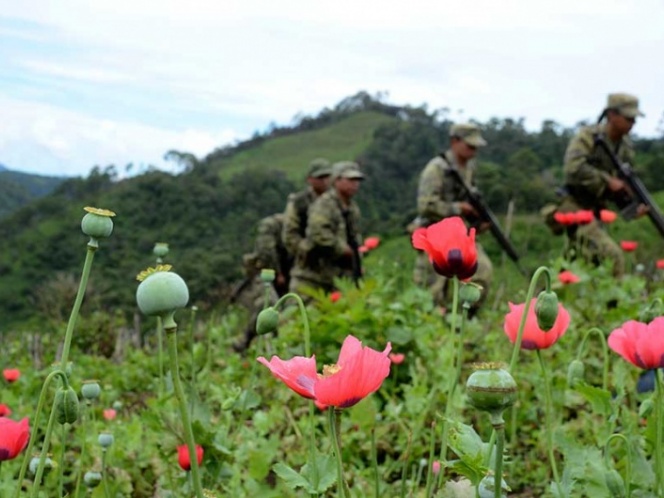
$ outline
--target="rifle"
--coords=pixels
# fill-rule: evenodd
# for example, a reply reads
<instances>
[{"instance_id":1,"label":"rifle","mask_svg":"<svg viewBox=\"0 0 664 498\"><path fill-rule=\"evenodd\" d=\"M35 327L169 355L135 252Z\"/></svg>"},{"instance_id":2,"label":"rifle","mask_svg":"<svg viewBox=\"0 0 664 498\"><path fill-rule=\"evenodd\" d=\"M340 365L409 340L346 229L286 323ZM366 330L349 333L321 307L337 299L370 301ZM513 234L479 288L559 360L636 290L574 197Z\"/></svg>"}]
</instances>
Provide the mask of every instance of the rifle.
<instances>
[{"instance_id":1,"label":"rifle","mask_svg":"<svg viewBox=\"0 0 664 498\"><path fill-rule=\"evenodd\" d=\"M448 164L448 170L465 191L470 203L478 213L480 222L488 222L490 225L490 230L492 234L501 247L515 263L518 269L523 275L529 274L521 265L519 261L519 256L511 242L503 232L496 218L481 196L478 191L467 184L458 169Z\"/></svg>"},{"instance_id":2,"label":"rifle","mask_svg":"<svg viewBox=\"0 0 664 498\"><path fill-rule=\"evenodd\" d=\"M616 199L616 202L628 219L634 215L639 204L643 204L649 207L647 212L648 216L662 236L664 236L664 217L648 191L634 171L632 167L629 163L621 163L616 154L601 136L595 135L594 140L595 146L601 148L605 151L618 174L619 178L626 182L632 194L626 197Z\"/></svg>"}]
</instances>

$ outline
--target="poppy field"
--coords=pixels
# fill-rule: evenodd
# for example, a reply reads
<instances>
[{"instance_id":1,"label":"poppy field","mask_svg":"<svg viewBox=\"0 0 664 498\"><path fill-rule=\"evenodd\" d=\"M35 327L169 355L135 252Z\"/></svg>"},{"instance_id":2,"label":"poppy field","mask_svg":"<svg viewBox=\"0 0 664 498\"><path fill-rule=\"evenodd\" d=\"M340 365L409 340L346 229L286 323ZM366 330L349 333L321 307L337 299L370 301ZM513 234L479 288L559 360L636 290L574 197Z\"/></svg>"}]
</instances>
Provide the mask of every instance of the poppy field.
<instances>
[{"instance_id":1,"label":"poppy field","mask_svg":"<svg viewBox=\"0 0 664 498\"><path fill-rule=\"evenodd\" d=\"M287 295L259 315L257 339L241 355L232 349L247 320L244 310L224 307L201 311L190 303L185 277L160 249L155 267L137 271L136 294L146 333L141 346L123 346L121 355L105 355L89 346L92 332L80 310L88 283L95 285L94 256L113 235L114 212L89 207L82 222L80 287L62 334L41 340L42 365L36 364L32 337L16 331L2 331L0 395L0 497L138 497L297 497L302 496L375 497L664 497L662 368L664 355L664 262L645 255L635 238L622 246L628 261L628 273L617 279L606 265L594 266L556 256L536 263L526 278L507 263L498 266L489 298L476 317L468 314L480 291L463 280L473 273L474 233L433 225L412 239L374 240L365 253L365 277L359 287L344 281L333 295L314 294L314 304L305 308L299 296ZM428 292L412 285L413 245L427 252L437 272L449 278L449 307L435 307ZM116 329L105 330L118 346L124 338ZM269 271L262 275L267 286L272 278Z\"/></svg>"}]
</instances>

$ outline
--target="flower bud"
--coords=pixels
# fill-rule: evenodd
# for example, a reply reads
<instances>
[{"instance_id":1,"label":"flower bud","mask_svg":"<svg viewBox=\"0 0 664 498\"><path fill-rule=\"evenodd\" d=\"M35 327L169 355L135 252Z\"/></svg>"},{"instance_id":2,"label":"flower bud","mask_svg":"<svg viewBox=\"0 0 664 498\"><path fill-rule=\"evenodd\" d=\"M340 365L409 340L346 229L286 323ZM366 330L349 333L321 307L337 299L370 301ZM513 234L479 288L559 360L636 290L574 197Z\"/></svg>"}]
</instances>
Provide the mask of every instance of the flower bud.
<instances>
[{"instance_id":1,"label":"flower bud","mask_svg":"<svg viewBox=\"0 0 664 498\"><path fill-rule=\"evenodd\" d=\"M167 243L157 242L159 243L155 243L155 245L153 249L153 254L158 258L160 259L164 257L168 254L169 250L169 246Z\"/></svg>"},{"instance_id":2,"label":"flower bud","mask_svg":"<svg viewBox=\"0 0 664 498\"><path fill-rule=\"evenodd\" d=\"M114 437L113 434L109 433L100 433L98 437L98 442L101 447L105 449L106 449L112 445L114 441Z\"/></svg>"},{"instance_id":3,"label":"flower bud","mask_svg":"<svg viewBox=\"0 0 664 498\"><path fill-rule=\"evenodd\" d=\"M462 303L467 303L471 305L477 302L481 297L482 287L474 283L470 282L461 285L459 292L459 298Z\"/></svg>"},{"instance_id":4,"label":"flower bud","mask_svg":"<svg viewBox=\"0 0 664 498\"><path fill-rule=\"evenodd\" d=\"M98 398L101 392L101 388L98 382L90 380L91 381L84 381L84 382L81 388L81 393L84 399L89 400L93 400Z\"/></svg>"},{"instance_id":5,"label":"flower bud","mask_svg":"<svg viewBox=\"0 0 664 498\"><path fill-rule=\"evenodd\" d=\"M538 295L535 307L535 312L537 319L538 326L542 331L546 332L552 329L557 319L559 308L557 295L552 291L543 291Z\"/></svg>"},{"instance_id":6,"label":"flower bud","mask_svg":"<svg viewBox=\"0 0 664 498\"><path fill-rule=\"evenodd\" d=\"M271 269L262 269L260 274L260 278L262 282L267 283L271 283L275 280L276 276L275 270Z\"/></svg>"},{"instance_id":7,"label":"flower bud","mask_svg":"<svg viewBox=\"0 0 664 498\"><path fill-rule=\"evenodd\" d=\"M654 408L654 403L652 398L647 398L640 404L639 409L639 417L642 418L648 418L652 412Z\"/></svg>"},{"instance_id":8,"label":"flower bud","mask_svg":"<svg viewBox=\"0 0 664 498\"><path fill-rule=\"evenodd\" d=\"M56 392L55 400L56 420L59 424L67 423L72 424L78 419L79 407L79 402L76 392L70 386L66 388L62 387Z\"/></svg>"},{"instance_id":9,"label":"flower bud","mask_svg":"<svg viewBox=\"0 0 664 498\"><path fill-rule=\"evenodd\" d=\"M276 331L278 326L279 314L274 307L269 307L262 310L259 314L257 318L256 328L256 332L260 335Z\"/></svg>"},{"instance_id":10,"label":"flower bud","mask_svg":"<svg viewBox=\"0 0 664 498\"><path fill-rule=\"evenodd\" d=\"M584 380L585 368L584 364L581 360L575 359L570 363L568 367L567 380L567 384L569 388L574 388L576 383Z\"/></svg>"},{"instance_id":11,"label":"flower bud","mask_svg":"<svg viewBox=\"0 0 664 498\"><path fill-rule=\"evenodd\" d=\"M31 474L35 475L38 469L40 457L33 457L29 463L29 470ZM44 475L48 474L49 471L54 467L54 463L50 457L46 457L44 464Z\"/></svg>"},{"instance_id":12,"label":"flower bud","mask_svg":"<svg viewBox=\"0 0 664 498\"><path fill-rule=\"evenodd\" d=\"M517 397L517 385L510 373L500 368L495 364L482 364L480 368L471 374L468 379L466 385L467 394L470 402L475 408L492 413L500 413L515 402Z\"/></svg>"},{"instance_id":13,"label":"flower bud","mask_svg":"<svg viewBox=\"0 0 664 498\"><path fill-rule=\"evenodd\" d=\"M149 270L147 275L137 288L136 299L140 310L147 315L161 315L185 307L189 299L189 293L187 285L181 277L176 273L165 271L160 271L149 273Z\"/></svg>"},{"instance_id":14,"label":"flower bud","mask_svg":"<svg viewBox=\"0 0 664 498\"><path fill-rule=\"evenodd\" d=\"M626 495L626 491L624 482L621 476L614 468L605 473L605 482L611 494L609 495L613 498L624 498Z\"/></svg>"},{"instance_id":15,"label":"flower bud","mask_svg":"<svg viewBox=\"0 0 664 498\"><path fill-rule=\"evenodd\" d=\"M113 222L111 217L116 216L114 212L104 209L87 207L83 209L88 212L83 218L81 222L81 228L83 233L94 239L105 238L110 236L113 230Z\"/></svg>"},{"instance_id":16,"label":"flower bud","mask_svg":"<svg viewBox=\"0 0 664 498\"><path fill-rule=\"evenodd\" d=\"M85 485L89 488L96 488L100 484L102 480L102 476L100 472L89 471L84 474L84 481Z\"/></svg>"},{"instance_id":17,"label":"flower bud","mask_svg":"<svg viewBox=\"0 0 664 498\"><path fill-rule=\"evenodd\" d=\"M117 411L122 409L123 405L121 401L120 401L117 400L112 403L112 408Z\"/></svg>"}]
</instances>

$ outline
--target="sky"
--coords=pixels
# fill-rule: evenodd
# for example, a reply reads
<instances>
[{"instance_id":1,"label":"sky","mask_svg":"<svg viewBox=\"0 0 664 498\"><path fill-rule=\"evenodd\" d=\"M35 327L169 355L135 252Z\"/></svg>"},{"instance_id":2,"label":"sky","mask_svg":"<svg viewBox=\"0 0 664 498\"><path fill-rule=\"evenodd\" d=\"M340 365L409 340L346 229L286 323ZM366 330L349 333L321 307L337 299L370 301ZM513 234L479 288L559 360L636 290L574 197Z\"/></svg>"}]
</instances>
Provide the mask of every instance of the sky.
<instances>
[{"instance_id":1,"label":"sky","mask_svg":"<svg viewBox=\"0 0 664 498\"><path fill-rule=\"evenodd\" d=\"M633 132L642 137L660 136L664 109L662 54L664 47L664 3L660 0L556 0L390 1L366 0L315 2L300 0L157 0L0 0L0 162L11 169L47 175L87 175L92 167L114 164L121 172L128 163L174 171L177 165L163 159L168 150L186 151L202 157L219 147L245 139L275 123L286 126L299 114L313 115L360 91L387 93L387 103L452 109L451 118L458 121L496 117L524 118L527 129L538 130L543 120L552 119L565 127L598 117L610 92L624 91L637 95L646 117L638 120Z\"/></svg>"}]
</instances>

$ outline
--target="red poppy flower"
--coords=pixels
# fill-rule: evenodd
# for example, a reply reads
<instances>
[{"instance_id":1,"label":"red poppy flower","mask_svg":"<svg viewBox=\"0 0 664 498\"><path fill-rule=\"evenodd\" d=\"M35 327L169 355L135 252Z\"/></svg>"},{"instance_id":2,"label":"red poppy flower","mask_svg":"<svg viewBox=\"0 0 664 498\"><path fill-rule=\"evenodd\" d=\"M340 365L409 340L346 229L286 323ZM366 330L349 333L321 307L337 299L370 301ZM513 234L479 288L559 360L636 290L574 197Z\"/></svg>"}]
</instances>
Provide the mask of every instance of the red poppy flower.
<instances>
[{"instance_id":1,"label":"red poppy flower","mask_svg":"<svg viewBox=\"0 0 664 498\"><path fill-rule=\"evenodd\" d=\"M334 303L338 301L342 296L342 293L339 291L334 291L330 293L329 297L331 302Z\"/></svg>"},{"instance_id":2,"label":"red poppy flower","mask_svg":"<svg viewBox=\"0 0 664 498\"><path fill-rule=\"evenodd\" d=\"M108 409L104 409L103 412L103 416L105 420L111 421L115 419L117 414L116 410L114 409L110 408Z\"/></svg>"},{"instance_id":3,"label":"red poppy flower","mask_svg":"<svg viewBox=\"0 0 664 498\"><path fill-rule=\"evenodd\" d=\"M620 242L620 246L623 251L628 252L632 252L636 250L638 246L638 242L634 241L632 241L624 240Z\"/></svg>"},{"instance_id":4,"label":"red poppy flower","mask_svg":"<svg viewBox=\"0 0 664 498\"><path fill-rule=\"evenodd\" d=\"M538 349L547 349L557 342L558 339L564 335L570 323L570 316L566 309L559 303L558 315L552 329L547 332L542 331L539 327L535 313L535 307L537 299L533 298L530 305L528 315L526 321L522 339L521 348L529 350ZM505 317L504 324L504 330L510 341L514 344L516 340L520 323L525 307L525 303L516 305L509 303L510 311Z\"/></svg>"},{"instance_id":5,"label":"red poppy flower","mask_svg":"<svg viewBox=\"0 0 664 498\"><path fill-rule=\"evenodd\" d=\"M367 237L364 241L364 246L368 249L366 250L371 250L375 249L379 246L380 242L380 238L378 237Z\"/></svg>"},{"instance_id":6,"label":"red poppy flower","mask_svg":"<svg viewBox=\"0 0 664 498\"><path fill-rule=\"evenodd\" d=\"M3 376L7 382L12 383L16 381L20 378L20 371L17 369L4 369L3 372Z\"/></svg>"},{"instance_id":7,"label":"red poppy flower","mask_svg":"<svg viewBox=\"0 0 664 498\"><path fill-rule=\"evenodd\" d=\"M405 359L405 354L401 353L390 353L388 356L392 363L397 364L397 365L402 363Z\"/></svg>"},{"instance_id":8,"label":"red poppy flower","mask_svg":"<svg viewBox=\"0 0 664 498\"><path fill-rule=\"evenodd\" d=\"M285 362L274 355L269 363L262 356L257 359L269 368L273 374L300 395L314 400L319 408L330 406L345 408L352 406L379 388L389 373L391 361L388 357L391 350L391 343L387 345L384 351L380 352L368 347L363 347L361 341L349 334L344 341L336 364L325 366L322 375L316 374L315 358L296 357Z\"/></svg>"},{"instance_id":9,"label":"red poppy flower","mask_svg":"<svg viewBox=\"0 0 664 498\"><path fill-rule=\"evenodd\" d=\"M314 399L315 397L312 389L312 385L315 381L317 376L315 356L309 358L298 356L286 361L282 360L278 356L273 356L269 362L263 357L258 357L257 361L268 367L274 376L283 382L294 391L305 398Z\"/></svg>"},{"instance_id":10,"label":"red poppy flower","mask_svg":"<svg viewBox=\"0 0 664 498\"><path fill-rule=\"evenodd\" d=\"M593 211L589 210L580 210L575 213L576 223L582 225L591 223L594 219L594 215Z\"/></svg>"},{"instance_id":11,"label":"red poppy flower","mask_svg":"<svg viewBox=\"0 0 664 498\"><path fill-rule=\"evenodd\" d=\"M190 455L189 452L188 447L186 444L177 447L178 455L178 462L181 468L186 471L190 471L191 465ZM196 458L198 465L201 465L203 459L204 453L203 447L199 445L195 445Z\"/></svg>"},{"instance_id":12,"label":"red poppy flower","mask_svg":"<svg viewBox=\"0 0 664 498\"><path fill-rule=\"evenodd\" d=\"M569 270L561 271L558 275L558 280L563 284L569 284L578 283L580 280L580 278Z\"/></svg>"},{"instance_id":13,"label":"red poppy flower","mask_svg":"<svg viewBox=\"0 0 664 498\"><path fill-rule=\"evenodd\" d=\"M664 317L658 317L648 324L632 320L625 323L619 328L611 332L608 339L608 344L610 348L634 365L643 369L651 369L664 367Z\"/></svg>"},{"instance_id":14,"label":"red poppy flower","mask_svg":"<svg viewBox=\"0 0 664 498\"><path fill-rule=\"evenodd\" d=\"M664 269L664 259L660 259L656 261L656 268L659 269Z\"/></svg>"},{"instance_id":15,"label":"red poppy flower","mask_svg":"<svg viewBox=\"0 0 664 498\"><path fill-rule=\"evenodd\" d=\"M603 210L600 210L600 219L603 223L608 224L612 223L617 219L617 215L618 214L613 211L605 209L601 209Z\"/></svg>"},{"instance_id":16,"label":"red poppy flower","mask_svg":"<svg viewBox=\"0 0 664 498\"><path fill-rule=\"evenodd\" d=\"M571 212L562 212L556 211L553 216L555 221L560 224L568 226L576 224L576 217L575 213Z\"/></svg>"},{"instance_id":17,"label":"red poppy flower","mask_svg":"<svg viewBox=\"0 0 664 498\"><path fill-rule=\"evenodd\" d=\"M0 403L0 417L5 417L11 415L12 411L11 410L6 404L2 403Z\"/></svg>"},{"instance_id":18,"label":"red poppy flower","mask_svg":"<svg viewBox=\"0 0 664 498\"><path fill-rule=\"evenodd\" d=\"M30 430L28 418L24 418L19 423L13 420L5 417L0 417L0 462L13 459L25 448L28 442Z\"/></svg>"},{"instance_id":19,"label":"red poppy flower","mask_svg":"<svg viewBox=\"0 0 664 498\"><path fill-rule=\"evenodd\" d=\"M477 271L477 251L475 241L475 228L468 229L460 217L454 216L445 219L426 228L418 228L412 235L412 244L414 248L425 251L428 255L436 272L448 278L455 276L462 280L469 278Z\"/></svg>"}]
</instances>

